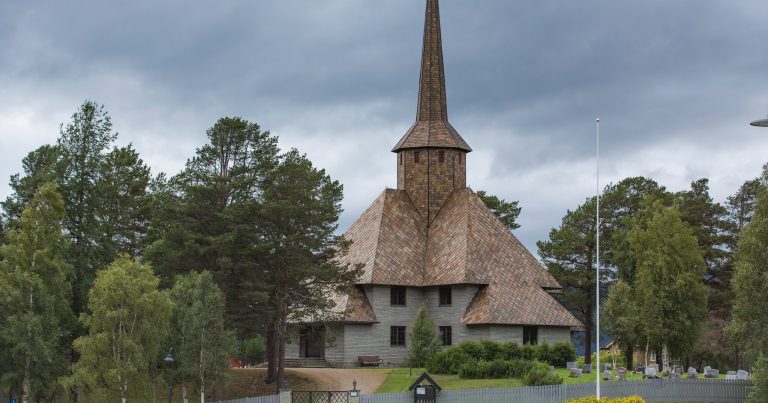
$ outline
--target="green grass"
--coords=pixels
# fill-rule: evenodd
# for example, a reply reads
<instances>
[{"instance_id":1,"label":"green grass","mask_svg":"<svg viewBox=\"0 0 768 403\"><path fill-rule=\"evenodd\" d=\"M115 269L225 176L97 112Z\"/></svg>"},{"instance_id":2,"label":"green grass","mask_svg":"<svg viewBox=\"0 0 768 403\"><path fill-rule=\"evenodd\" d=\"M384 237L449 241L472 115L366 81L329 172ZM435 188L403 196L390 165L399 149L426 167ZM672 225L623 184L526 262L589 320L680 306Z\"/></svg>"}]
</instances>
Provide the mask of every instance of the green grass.
<instances>
[{"instance_id":1,"label":"green grass","mask_svg":"<svg viewBox=\"0 0 768 403\"><path fill-rule=\"evenodd\" d=\"M463 379L456 375L430 375L444 390L474 389L472 388L497 388L520 387L524 386L521 379L515 378L489 379ZM407 391L409 387L425 369L392 368L388 370L388 375L385 381L377 391L377 393L402 392ZM591 383L596 382L597 373L595 370L590 374L585 374L579 378L569 378L569 370L565 369L556 369L555 371L563 380L565 384ZM642 375L629 371L627 374L627 380L643 380ZM608 381L601 382L618 382L616 379ZM720 375L720 379L724 379L724 375Z\"/></svg>"},{"instance_id":2,"label":"green grass","mask_svg":"<svg viewBox=\"0 0 768 403\"><path fill-rule=\"evenodd\" d=\"M463 379L456 375L430 375L444 390L451 390L481 388L494 388L517 387L523 386L521 380L513 378L495 379ZM389 373L385 381L377 391L377 393L398 392L407 391L409 387L424 370L422 369L413 369L412 371L407 368L395 368L389 370Z\"/></svg>"}]
</instances>

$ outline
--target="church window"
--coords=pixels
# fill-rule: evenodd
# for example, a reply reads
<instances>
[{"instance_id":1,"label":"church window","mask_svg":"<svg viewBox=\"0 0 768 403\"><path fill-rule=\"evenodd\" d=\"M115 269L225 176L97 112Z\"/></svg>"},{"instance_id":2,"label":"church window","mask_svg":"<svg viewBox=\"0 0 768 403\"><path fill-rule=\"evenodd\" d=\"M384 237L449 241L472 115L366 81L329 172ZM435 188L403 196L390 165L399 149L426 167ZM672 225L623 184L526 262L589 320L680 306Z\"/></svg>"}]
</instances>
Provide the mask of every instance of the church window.
<instances>
[{"instance_id":1,"label":"church window","mask_svg":"<svg viewBox=\"0 0 768 403\"><path fill-rule=\"evenodd\" d=\"M406 287L398 286L393 286L390 288L391 294L390 292L391 298L391 305L400 306L406 306Z\"/></svg>"},{"instance_id":2,"label":"church window","mask_svg":"<svg viewBox=\"0 0 768 403\"><path fill-rule=\"evenodd\" d=\"M406 326L392 326L390 334L391 344L393 346L405 346L406 334Z\"/></svg>"},{"instance_id":3,"label":"church window","mask_svg":"<svg viewBox=\"0 0 768 403\"><path fill-rule=\"evenodd\" d=\"M438 154L439 163L444 163L445 161L445 152L443 151L439 151Z\"/></svg>"},{"instance_id":4,"label":"church window","mask_svg":"<svg viewBox=\"0 0 768 403\"><path fill-rule=\"evenodd\" d=\"M459 164L462 164L462 153L459 152L458 155L458 160Z\"/></svg>"},{"instance_id":5,"label":"church window","mask_svg":"<svg viewBox=\"0 0 768 403\"><path fill-rule=\"evenodd\" d=\"M538 327L534 326L523 326L523 344L536 345L538 340Z\"/></svg>"},{"instance_id":6,"label":"church window","mask_svg":"<svg viewBox=\"0 0 768 403\"><path fill-rule=\"evenodd\" d=\"M443 346L451 346L452 344L452 330L451 326L440 326L439 329L440 333L440 337Z\"/></svg>"},{"instance_id":7,"label":"church window","mask_svg":"<svg viewBox=\"0 0 768 403\"><path fill-rule=\"evenodd\" d=\"M439 287L439 305L444 306L448 306L452 305L452 290L451 286L443 286Z\"/></svg>"},{"instance_id":8,"label":"church window","mask_svg":"<svg viewBox=\"0 0 768 403\"><path fill-rule=\"evenodd\" d=\"M403 164L403 156L402 152L399 156L399 162L402 167Z\"/></svg>"},{"instance_id":9,"label":"church window","mask_svg":"<svg viewBox=\"0 0 768 403\"><path fill-rule=\"evenodd\" d=\"M420 161L420 153L419 151L415 151L414 154L414 161L415 163L419 163Z\"/></svg>"}]
</instances>

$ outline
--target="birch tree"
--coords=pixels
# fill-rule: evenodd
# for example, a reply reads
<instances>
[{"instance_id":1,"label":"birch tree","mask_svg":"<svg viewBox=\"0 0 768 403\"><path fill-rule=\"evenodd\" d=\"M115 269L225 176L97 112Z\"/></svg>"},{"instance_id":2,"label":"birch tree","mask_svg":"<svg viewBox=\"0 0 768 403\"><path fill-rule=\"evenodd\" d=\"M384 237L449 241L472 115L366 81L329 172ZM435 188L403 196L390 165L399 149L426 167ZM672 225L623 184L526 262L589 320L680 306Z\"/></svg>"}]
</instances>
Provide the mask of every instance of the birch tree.
<instances>
[{"instance_id":1,"label":"birch tree","mask_svg":"<svg viewBox=\"0 0 768 403\"><path fill-rule=\"evenodd\" d=\"M119 391L123 403L127 402L129 389L139 376L147 372L150 364L154 363L168 334L170 314L173 305L167 294L158 290L159 280L148 266L127 258L119 258L108 267L98 273L88 296L88 307L91 313L82 315L81 322L89 333L75 340L74 347L81 359L73 365L73 378L80 383L79 387L96 387L103 385Z\"/></svg>"},{"instance_id":2,"label":"birch tree","mask_svg":"<svg viewBox=\"0 0 768 403\"><path fill-rule=\"evenodd\" d=\"M64 374L68 366L68 334L75 319L71 311L71 266L65 263L63 256L65 242L60 223L64 216L63 202L54 184L44 184L21 214L19 227L7 233L8 244L0 248L0 339L0 358L7 366L2 380L11 383L21 383L22 402L53 400L56 393L60 392L56 385L56 379Z\"/></svg>"}]
</instances>

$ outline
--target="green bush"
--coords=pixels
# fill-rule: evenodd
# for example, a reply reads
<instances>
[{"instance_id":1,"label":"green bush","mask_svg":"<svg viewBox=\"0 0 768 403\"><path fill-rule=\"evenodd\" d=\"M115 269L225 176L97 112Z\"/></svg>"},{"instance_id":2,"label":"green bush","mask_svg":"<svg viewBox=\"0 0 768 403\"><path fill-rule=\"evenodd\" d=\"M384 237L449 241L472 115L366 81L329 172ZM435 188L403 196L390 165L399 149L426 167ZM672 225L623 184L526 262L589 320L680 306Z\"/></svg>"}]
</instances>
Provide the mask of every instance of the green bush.
<instances>
[{"instance_id":1,"label":"green bush","mask_svg":"<svg viewBox=\"0 0 768 403\"><path fill-rule=\"evenodd\" d=\"M478 358L481 360L491 361L499 359L504 359L502 352L502 345L498 343L491 340L481 340L480 343L482 347L482 355Z\"/></svg>"},{"instance_id":2,"label":"green bush","mask_svg":"<svg viewBox=\"0 0 768 403\"><path fill-rule=\"evenodd\" d=\"M470 357L463 349L452 347L436 354L427 361L426 368L428 372L436 374L458 374L462 366L466 363L472 361L478 361Z\"/></svg>"},{"instance_id":3,"label":"green bush","mask_svg":"<svg viewBox=\"0 0 768 403\"><path fill-rule=\"evenodd\" d=\"M257 336L243 340L241 348L240 359L243 364L258 364L264 361L266 348L265 343L261 335L255 335Z\"/></svg>"},{"instance_id":4,"label":"green bush","mask_svg":"<svg viewBox=\"0 0 768 403\"><path fill-rule=\"evenodd\" d=\"M516 342L509 341L504 343L500 346L501 350L502 358L506 360L510 360L519 359L521 354L520 347Z\"/></svg>"},{"instance_id":5,"label":"green bush","mask_svg":"<svg viewBox=\"0 0 768 403\"><path fill-rule=\"evenodd\" d=\"M483 346L480 342L474 341L463 341L459 345L455 347L463 351L470 357L476 360L481 360L483 356L483 350L484 350Z\"/></svg>"},{"instance_id":6,"label":"green bush","mask_svg":"<svg viewBox=\"0 0 768 403\"><path fill-rule=\"evenodd\" d=\"M549 363L551 363L553 354L553 349L547 343L543 343L538 345L534 346L534 358L539 361Z\"/></svg>"},{"instance_id":7,"label":"green bush","mask_svg":"<svg viewBox=\"0 0 768 403\"><path fill-rule=\"evenodd\" d=\"M533 345L526 344L526 345L521 346L519 350L519 357L520 359L529 360L534 360L536 357L536 352L537 346Z\"/></svg>"},{"instance_id":8,"label":"green bush","mask_svg":"<svg viewBox=\"0 0 768 403\"><path fill-rule=\"evenodd\" d=\"M535 361L531 361L519 359L509 361L509 372L510 377L521 378L534 367L538 363Z\"/></svg>"},{"instance_id":9,"label":"green bush","mask_svg":"<svg viewBox=\"0 0 768 403\"><path fill-rule=\"evenodd\" d=\"M560 384L564 381L560 376L550 371L549 366L546 364L538 362L529 371L524 374L522 380L525 386L555 385Z\"/></svg>"},{"instance_id":10,"label":"green bush","mask_svg":"<svg viewBox=\"0 0 768 403\"><path fill-rule=\"evenodd\" d=\"M561 342L555 344L552 349L552 355L551 360L546 361L557 368L562 368L566 366L567 362L571 362L576 361L577 356L575 347L571 343L565 342Z\"/></svg>"}]
</instances>

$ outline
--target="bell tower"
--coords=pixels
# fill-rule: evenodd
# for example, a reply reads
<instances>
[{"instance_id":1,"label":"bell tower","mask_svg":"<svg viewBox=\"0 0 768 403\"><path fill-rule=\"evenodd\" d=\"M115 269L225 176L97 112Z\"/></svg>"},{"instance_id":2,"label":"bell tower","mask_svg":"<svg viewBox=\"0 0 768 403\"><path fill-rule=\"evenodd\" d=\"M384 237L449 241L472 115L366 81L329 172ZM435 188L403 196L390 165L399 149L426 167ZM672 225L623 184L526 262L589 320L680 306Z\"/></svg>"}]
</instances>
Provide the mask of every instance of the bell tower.
<instances>
[{"instance_id":1,"label":"bell tower","mask_svg":"<svg viewBox=\"0 0 768 403\"><path fill-rule=\"evenodd\" d=\"M447 107L440 21L438 0L427 0L417 115L415 123L392 150L397 156L397 177L398 189L407 191L418 210L429 225L452 192L466 187L466 156L472 150L448 121Z\"/></svg>"}]
</instances>

